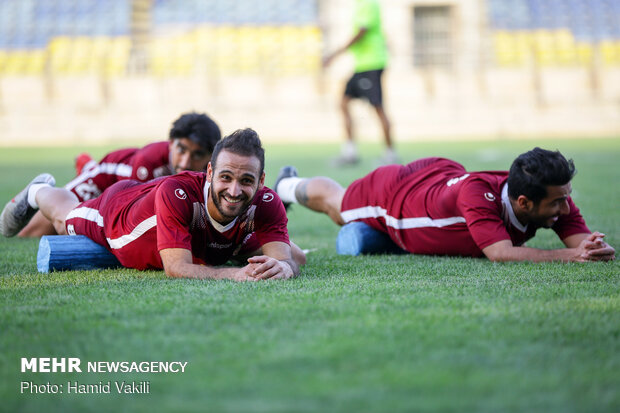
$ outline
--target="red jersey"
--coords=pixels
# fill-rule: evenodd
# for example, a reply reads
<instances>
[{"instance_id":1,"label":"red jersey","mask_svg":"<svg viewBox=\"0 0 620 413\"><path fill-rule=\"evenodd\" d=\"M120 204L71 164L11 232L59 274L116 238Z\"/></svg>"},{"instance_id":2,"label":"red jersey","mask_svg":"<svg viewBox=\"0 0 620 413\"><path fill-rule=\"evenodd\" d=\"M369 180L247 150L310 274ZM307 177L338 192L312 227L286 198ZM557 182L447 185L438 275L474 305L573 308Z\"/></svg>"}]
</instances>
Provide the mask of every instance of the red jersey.
<instances>
[{"instance_id":1,"label":"red jersey","mask_svg":"<svg viewBox=\"0 0 620 413\"><path fill-rule=\"evenodd\" d=\"M125 181L117 183L104 192L101 197L83 202L68 214L66 221L67 232L71 235L86 235L112 252L124 266L139 269L163 269L159 251L168 248L182 248L192 251L193 262L198 264L217 265L223 264L236 255L249 243L255 249L267 243L275 241L289 243L287 228L287 218L283 204L275 192L266 187L258 191L251 205L241 216L224 226L211 219L206 209L206 204L209 188L205 173L195 172L184 172L173 176L157 179L141 184L135 181Z\"/></svg>"},{"instance_id":2,"label":"red jersey","mask_svg":"<svg viewBox=\"0 0 620 413\"><path fill-rule=\"evenodd\" d=\"M388 234L397 245L412 253L438 255L483 256L482 249L502 240L511 240L514 246L520 246L534 236L538 227L532 224L524 226L517 220L508 198L507 171L467 172L463 166L451 160L440 158L427 158L405 165L392 165L379 168L363 178L356 181L347 189L342 203L341 214L345 222L362 221L374 228ZM552 228L561 239L579 233L590 233L579 210L569 197L570 213L559 217Z\"/></svg>"},{"instance_id":3,"label":"red jersey","mask_svg":"<svg viewBox=\"0 0 620 413\"><path fill-rule=\"evenodd\" d=\"M118 150L107 154L99 163L93 162L85 165L81 174L68 183L65 188L76 194L79 200L83 201L98 197L108 187L121 180L132 179L144 182L161 176L172 175L172 170L170 166L169 141L163 141L149 144L142 148L130 148Z\"/></svg>"}]
</instances>

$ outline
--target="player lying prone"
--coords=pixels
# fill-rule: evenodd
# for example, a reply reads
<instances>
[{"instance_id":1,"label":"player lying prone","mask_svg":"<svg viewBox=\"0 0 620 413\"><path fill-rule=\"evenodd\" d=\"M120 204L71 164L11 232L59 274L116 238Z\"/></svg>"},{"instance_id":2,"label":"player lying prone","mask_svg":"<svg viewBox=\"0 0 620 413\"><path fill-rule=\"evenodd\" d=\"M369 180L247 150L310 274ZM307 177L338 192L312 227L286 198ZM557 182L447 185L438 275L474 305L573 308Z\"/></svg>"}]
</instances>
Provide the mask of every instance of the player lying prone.
<instances>
[{"instance_id":1,"label":"player lying prone","mask_svg":"<svg viewBox=\"0 0 620 413\"><path fill-rule=\"evenodd\" d=\"M299 178L294 167L283 167L273 187L285 204L299 203L315 211L325 213L339 226L355 222L366 229L352 232L354 237L371 237L378 232L388 235L394 245L410 253L419 254L487 257L493 261L607 261L615 259L615 250L604 241L604 234L597 232L591 233L578 209L571 199L571 181L575 173L575 165L560 153L536 148L517 157L509 171L468 172L462 165L444 158L424 158L406 165L391 165L379 168L353 183L345 189L332 179L324 177ZM524 247L524 243L533 237L539 228L552 228L567 248L548 250ZM362 246L367 240L357 239Z\"/></svg>"},{"instance_id":2,"label":"player lying prone","mask_svg":"<svg viewBox=\"0 0 620 413\"><path fill-rule=\"evenodd\" d=\"M235 132L217 143L206 172L185 172L143 183L131 180L120 181L104 191L101 196L80 203L75 195L67 189L54 187L54 178L48 174L39 175L5 207L0 216L0 233L9 237L18 233L38 209L53 224L57 234L85 235L111 252L123 266L138 269L163 269L168 276L204 279L230 279L238 281L251 281L263 279L286 279L298 275L300 265L305 264L305 255L298 247L289 241L285 208L276 193L264 186L264 151L258 135L251 129L242 129ZM247 265L240 267L216 267L232 259L240 259L247 256Z\"/></svg>"}]
</instances>

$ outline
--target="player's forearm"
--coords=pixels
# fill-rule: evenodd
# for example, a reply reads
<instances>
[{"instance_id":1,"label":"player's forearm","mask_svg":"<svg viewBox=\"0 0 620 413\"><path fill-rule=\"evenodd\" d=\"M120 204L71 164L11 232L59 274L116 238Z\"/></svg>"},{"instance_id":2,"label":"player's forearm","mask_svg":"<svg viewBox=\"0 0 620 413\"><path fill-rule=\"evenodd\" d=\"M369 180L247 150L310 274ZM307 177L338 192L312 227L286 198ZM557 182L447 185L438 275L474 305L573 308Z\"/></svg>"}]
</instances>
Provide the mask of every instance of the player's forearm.
<instances>
[{"instance_id":1,"label":"player's forearm","mask_svg":"<svg viewBox=\"0 0 620 413\"><path fill-rule=\"evenodd\" d=\"M533 248L513 246L510 240L503 240L486 247L482 251L491 261L526 261L541 262L552 261L575 262L604 261L615 260L615 250L602 240L603 234L598 233L594 233L589 235L579 243L578 247L549 250L545 250Z\"/></svg>"},{"instance_id":2,"label":"player's forearm","mask_svg":"<svg viewBox=\"0 0 620 413\"><path fill-rule=\"evenodd\" d=\"M176 263L165 268L165 272L167 276L174 278L203 279L212 279L216 280L225 279L236 279L235 276L240 268L218 268L188 263Z\"/></svg>"},{"instance_id":3,"label":"player's forearm","mask_svg":"<svg viewBox=\"0 0 620 413\"><path fill-rule=\"evenodd\" d=\"M365 27L361 27L351 40L350 40L344 48L345 50L349 48L362 39L367 32L369 30Z\"/></svg>"},{"instance_id":4,"label":"player's forearm","mask_svg":"<svg viewBox=\"0 0 620 413\"><path fill-rule=\"evenodd\" d=\"M485 251L486 247L483 251L490 260L496 262L524 261L539 262L546 262L559 261L563 262L578 261L585 261L585 259L580 259L579 255L576 249L572 248L565 248L561 249L547 250L525 247L511 247L503 249L500 251Z\"/></svg>"},{"instance_id":5,"label":"player's forearm","mask_svg":"<svg viewBox=\"0 0 620 413\"><path fill-rule=\"evenodd\" d=\"M206 279L230 279L238 281L250 281L255 279L248 275L246 269L249 270L248 266L241 268L218 268L194 264L192 261L191 251L183 248L169 248L160 250L164 270L167 276L175 278Z\"/></svg>"},{"instance_id":6,"label":"player's forearm","mask_svg":"<svg viewBox=\"0 0 620 413\"><path fill-rule=\"evenodd\" d=\"M362 39L368 30L367 28L362 27L346 44L332 52L325 60L325 61L329 62L338 56L346 52L349 48Z\"/></svg>"}]
</instances>

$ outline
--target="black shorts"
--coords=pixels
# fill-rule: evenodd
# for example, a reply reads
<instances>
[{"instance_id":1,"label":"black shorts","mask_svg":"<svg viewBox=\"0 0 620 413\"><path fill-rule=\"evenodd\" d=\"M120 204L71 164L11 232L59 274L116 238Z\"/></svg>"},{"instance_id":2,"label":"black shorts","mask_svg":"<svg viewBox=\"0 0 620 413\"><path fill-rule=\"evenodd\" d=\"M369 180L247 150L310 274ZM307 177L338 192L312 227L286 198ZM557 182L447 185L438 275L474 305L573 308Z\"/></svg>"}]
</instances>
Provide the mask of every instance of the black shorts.
<instances>
[{"instance_id":1,"label":"black shorts","mask_svg":"<svg viewBox=\"0 0 620 413\"><path fill-rule=\"evenodd\" d=\"M383 72L383 69L355 73L349 80L346 85L344 95L353 98L365 98L372 106L382 106L382 97L381 76Z\"/></svg>"}]
</instances>

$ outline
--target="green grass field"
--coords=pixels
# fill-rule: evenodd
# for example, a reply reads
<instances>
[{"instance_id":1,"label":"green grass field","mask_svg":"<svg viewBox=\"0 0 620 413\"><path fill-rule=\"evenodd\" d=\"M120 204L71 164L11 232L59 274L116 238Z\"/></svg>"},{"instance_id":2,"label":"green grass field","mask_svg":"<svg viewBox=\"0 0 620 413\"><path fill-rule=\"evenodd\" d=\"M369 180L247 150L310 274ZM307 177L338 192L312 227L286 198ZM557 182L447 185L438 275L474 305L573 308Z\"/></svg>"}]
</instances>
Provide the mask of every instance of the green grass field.
<instances>
[{"instance_id":1,"label":"green grass field","mask_svg":"<svg viewBox=\"0 0 620 413\"><path fill-rule=\"evenodd\" d=\"M336 226L326 217L296 207L289 212L289 234L302 248L316 248L298 279L280 282L246 283L170 280L161 272L118 270L37 274L36 265L37 240L0 239L0 411L13 412L163 411L268 412L620 412L620 267L618 263L572 264L492 263L486 260L419 256L342 257L335 254ZM573 182L573 196L592 230L605 232L609 243L620 249L620 139L602 140L577 140L402 144L400 150L405 161L426 156L444 156L460 161L470 170L507 169L514 157L536 145L557 150L574 159L579 171ZM82 148L0 149L0 201L2 205L36 174L53 172L61 184L72 178L72 159ZM336 170L324 156L337 153L337 145L267 146L267 182L271 184L281 165L295 164L303 176L326 174L346 185L372 169L381 147L369 144L363 147L365 161L354 169ZM188 361L185 373L20 373L21 357L80 357L84 369L88 361ZM92 383L124 381L150 381L150 394L66 394L66 382ZM64 394L20 394L20 382L65 384ZM543 231L528 245L550 249L562 245L551 231ZM89 148L97 158L111 148Z\"/></svg>"}]
</instances>

